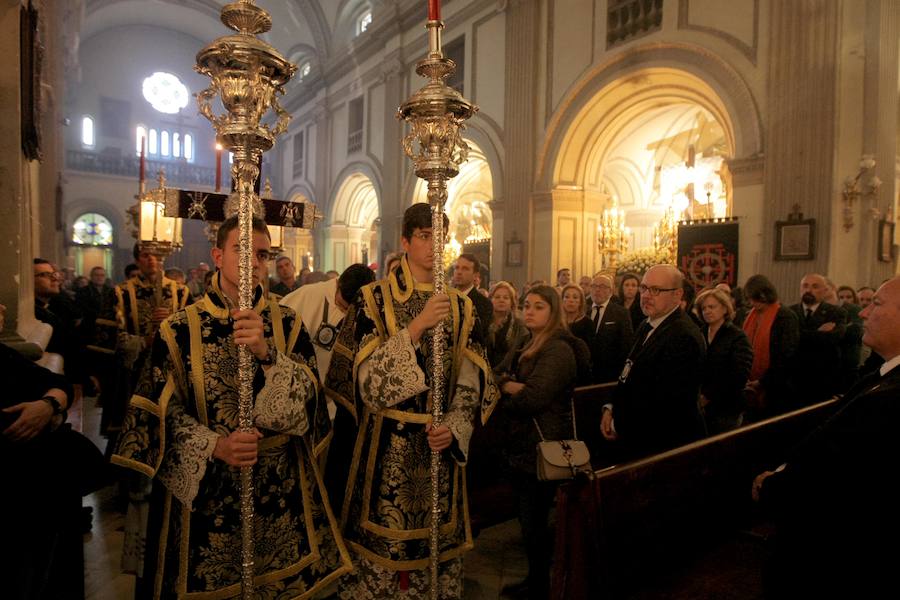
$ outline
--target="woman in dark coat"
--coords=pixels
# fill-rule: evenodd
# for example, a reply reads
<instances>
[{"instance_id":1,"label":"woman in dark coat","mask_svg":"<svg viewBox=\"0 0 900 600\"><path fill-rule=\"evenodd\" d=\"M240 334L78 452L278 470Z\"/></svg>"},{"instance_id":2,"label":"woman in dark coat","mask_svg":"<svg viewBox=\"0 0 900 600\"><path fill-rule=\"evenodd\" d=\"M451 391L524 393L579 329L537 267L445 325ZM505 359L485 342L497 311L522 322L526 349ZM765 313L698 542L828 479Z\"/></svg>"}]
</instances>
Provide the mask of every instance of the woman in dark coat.
<instances>
[{"instance_id":1,"label":"woman in dark coat","mask_svg":"<svg viewBox=\"0 0 900 600\"><path fill-rule=\"evenodd\" d=\"M551 538L547 520L555 489L554 483L538 481L536 475L536 445L541 439L552 440L571 439L573 435L572 393L576 385L590 382L590 353L583 341L573 336L566 330L559 294L550 286L536 286L529 291L524 304L524 320L533 337L515 354L510 375L501 379L502 397L500 411L508 432L505 451L514 489L519 500L519 519L525 541L529 572L525 582L505 591L512 594L524 596L545 599L549 592L549 571L551 555Z\"/></svg>"},{"instance_id":2,"label":"woman in dark coat","mask_svg":"<svg viewBox=\"0 0 900 600\"><path fill-rule=\"evenodd\" d=\"M621 277L617 290L616 300L629 311L631 318L633 331L637 331L640 324L645 318L640 306L640 296L638 290L641 280L635 273L624 273Z\"/></svg>"},{"instance_id":3,"label":"woman in dark coat","mask_svg":"<svg viewBox=\"0 0 900 600\"><path fill-rule=\"evenodd\" d=\"M749 340L743 330L733 324L734 310L730 297L723 289L709 289L700 293L695 302L695 310L704 322L702 329L707 343L707 353L702 372L700 405L704 415L708 433L712 435L740 427L743 421L744 402L743 391L753 363L753 353Z\"/></svg>"},{"instance_id":4,"label":"woman in dark coat","mask_svg":"<svg viewBox=\"0 0 900 600\"><path fill-rule=\"evenodd\" d=\"M493 307L493 318L488 328L488 336L486 345L489 363L496 372L501 372L509 369L513 351L520 346L530 335L522 320L517 314L517 294L515 288L509 283L505 281L498 281L492 288L489 296Z\"/></svg>"}]
</instances>

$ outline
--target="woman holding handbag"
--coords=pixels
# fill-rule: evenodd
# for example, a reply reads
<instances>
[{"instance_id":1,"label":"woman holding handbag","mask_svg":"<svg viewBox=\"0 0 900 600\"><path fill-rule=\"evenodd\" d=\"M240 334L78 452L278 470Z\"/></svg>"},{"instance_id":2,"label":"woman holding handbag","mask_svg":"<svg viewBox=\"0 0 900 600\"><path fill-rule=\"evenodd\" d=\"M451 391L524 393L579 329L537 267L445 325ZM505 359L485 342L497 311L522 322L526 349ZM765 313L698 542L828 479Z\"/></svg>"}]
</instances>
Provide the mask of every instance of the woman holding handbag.
<instances>
[{"instance_id":1,"label":"woman holding handbag","mask_svg":"<svg viewBox=\"0 0 900 600\"><path fill-rule=\"evenodd\" d=\"M590 382L590 353L583 341L567 332L559 295L554 288L542 285L529 290L524 303L524 321L532 336L514 355L510 373L501 378L502 399L499 407L501 418L509 434L504 451L514 489L519 500L519 518L527 553L529 572L524 583L504 588L504 593L514 597L547 599L549 592L549 575L552 541L547 521L556 487L555 481L538 481L536 466L538 443L544 440L571 440L575 435L571 398L575 385Z\"/></svg>"}]
</instances>

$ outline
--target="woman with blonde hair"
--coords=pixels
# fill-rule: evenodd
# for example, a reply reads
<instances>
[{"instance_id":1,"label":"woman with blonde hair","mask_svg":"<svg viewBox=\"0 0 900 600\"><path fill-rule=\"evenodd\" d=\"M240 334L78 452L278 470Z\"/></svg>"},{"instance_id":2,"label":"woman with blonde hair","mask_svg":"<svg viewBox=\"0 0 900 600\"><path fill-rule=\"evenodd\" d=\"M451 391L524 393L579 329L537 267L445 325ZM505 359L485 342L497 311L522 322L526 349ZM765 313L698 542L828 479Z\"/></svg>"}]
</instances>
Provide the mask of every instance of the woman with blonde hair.
<instances>
[{"instance_id":1,"label":"woman with blonde hair","mask_svg":"<svg viewBox=\"0 0 900 600\"><path fill-rule=\"evenodd\" d=\"M529 334L522 320L517 314L518 297L515 287L507 281L499 281L492 286L489 297L493 306L493 318L488 327L488 334L486 342L486 348L490 365L496 371L508 370L512 352L517 348L528 338Z\"/></svg>"},{"instance_id":2,"label":"woman with blonde hair","mask_svg":"<svg viewBox=\"0 0 900 600\"><path fill-rule=\"evenodd\" d=\"M525 542L529 571L525 582L505 590L506 594L526 595L531 598L546 598L549 593L549 576L551 539L547 520L556 485L551 482L538 481L536 474L536 444L543 439L550 440L572 439L573 434L572 395L575 385L590 383L590 353L585 343L567 331L559 295L554 288L542 284L530 289L524 301L524 321L532 337L513 357L510 373L500 379L503 396L498 409L507 436L504 451L513 487L519 500L519 518Z\"/></svg>"},{"instance_id":3,"label":"woman with blonde hair","mask_svg":"<svg viewBox=\"0 0 900 600\"><path fill-rule=\"evenodd\" d=\"M700 407L706 422L708 433L712 435L737 428L742 425L744 407L743 390L747 382L753 362L753 351L747 335L733 323L735 312L730 294L721 289L713 288L702 291L695 300L694 311L703 321L702 330L707 343L707 354L702 370Z\"/></svg>"}]
</instances>

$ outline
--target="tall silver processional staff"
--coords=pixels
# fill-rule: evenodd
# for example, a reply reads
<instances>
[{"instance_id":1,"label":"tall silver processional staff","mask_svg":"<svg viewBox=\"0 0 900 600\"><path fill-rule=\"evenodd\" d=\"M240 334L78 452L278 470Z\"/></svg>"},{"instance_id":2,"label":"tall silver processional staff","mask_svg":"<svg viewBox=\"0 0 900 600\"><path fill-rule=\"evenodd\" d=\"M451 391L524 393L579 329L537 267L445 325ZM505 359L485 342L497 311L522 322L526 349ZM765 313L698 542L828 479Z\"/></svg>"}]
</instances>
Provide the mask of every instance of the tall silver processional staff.
<instances>
[{"instance_id":1,"label":"tall silver processional staff","mask_svg":"<svg viewBox=\"0 0 900 600\"><path fill-rule=\"evenodd\" d=\"M400 106L397 117L409 123L410 129L402 142L404 151L413 162L416 176L427 181L427 197L431 207L434 262L434 294L440 294L445 292L443 252L445 237L443 218L444 205L447 199L447 179L458 175L458 166L467 159L468 147L461 137L465 122L478 109L459 93L445 83L456 70L455 62L443 56L441 38L443 23L440 16L440 0L428 0L428 20L425 26L428 32L429 54L417 63L416 73L429 79L428 83ZM440 452L432 450L430 465L432 500L432 512L430 526L430 563L431 599L437 600L439 593L438 581L440 521L440 496L439 492ZM443 360L444 346L443 324L437 324L432 335L432 374L431 381L433 426L439 426L443 416L444 386Z\"/></svg>"},{"instance_id":2,"label":"tall silver processional staff","mask_svg":"<svg viewBox=\"0 0 900 600\"><path fill-rule=\"evenodd\" d=\"M239 309L252 309L253 292L252 279L252 217L262 217L262 205L254 190L262 153L272 148L276 137L286 130L291 116L277 102L277 95L284 93L284 86L296 72L296 66L289 62L274 48L256 36L271 29L272 22L269 13L254 5L254 0L240 0L223 6L220 21L237 33L219 38L197 53L196 71L211 78L210 87L197 95L200 112L214 125L217 143L233 152L232 180L236 182L236 190L225 206L226 217L237 213L239 220ZM254 508L253 503L252 467L241 467L242 597L246 600L253 599L254 536L253 531ZM251 413L253 402L252 382L253 374L252 355L248 348L242 345L239 349L238 379L239 383L239 422L241 431L251 431L253 426ZM227 113L218 116L214 114L211 102L218 95ZM278 116L273 127L260 122L271 107Z\"/></svg>"}]
</instances>

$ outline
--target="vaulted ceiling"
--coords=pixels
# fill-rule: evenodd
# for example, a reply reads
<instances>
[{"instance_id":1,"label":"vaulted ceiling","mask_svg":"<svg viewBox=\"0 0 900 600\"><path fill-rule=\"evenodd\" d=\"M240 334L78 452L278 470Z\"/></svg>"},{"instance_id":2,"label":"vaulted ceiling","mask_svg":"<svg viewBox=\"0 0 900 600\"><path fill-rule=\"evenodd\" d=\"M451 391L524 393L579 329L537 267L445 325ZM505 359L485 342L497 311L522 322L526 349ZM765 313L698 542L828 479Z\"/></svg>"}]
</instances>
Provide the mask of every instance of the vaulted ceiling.
<instances>
[{"instance_id":1,"label":"vaulted ceiling","mask_svg":"<svg viewBox=\"0 0 900 600\"><path fill-rule=\"evenodd\" d=\"M272 14L273 29L262 37L289 58L296 60L301 53L324 65L336 47L339 51L344 44L334 39L344 31L353 29L346 24L367 8L372 8L373 0L257 0L256 4ZM230 0L86 0L80 39L84 40L111 29L138 25L160 27L192 36L204 44L229 33L219 19L220 9Z\"/></svg>"}]
</instances>

